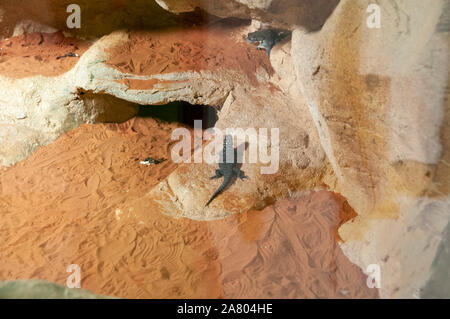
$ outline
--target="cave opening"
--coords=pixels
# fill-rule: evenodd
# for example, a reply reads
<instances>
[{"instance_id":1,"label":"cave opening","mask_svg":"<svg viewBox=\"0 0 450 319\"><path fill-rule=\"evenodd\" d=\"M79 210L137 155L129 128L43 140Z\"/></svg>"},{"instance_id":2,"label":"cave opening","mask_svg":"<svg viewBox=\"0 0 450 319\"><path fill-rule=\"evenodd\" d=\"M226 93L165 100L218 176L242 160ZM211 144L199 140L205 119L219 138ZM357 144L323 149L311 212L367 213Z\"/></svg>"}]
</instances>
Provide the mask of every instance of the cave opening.
<instances>
[{"instance_id":1,"label":"cave opening","mask_svg":"<svg viewBox=\"0 0 450 319\"><path fill-rule=\"evenodd\" d=\"M169 122L167 123L177 122L188 126L194 128L194 120L202 120L202 129L213 128L217 120L217 111L214 107L207 105L196 105L183 101L176 101L163 105L141 105L136 116L139 117L150 117L160 121Z\"/></svg>"}]
</instances>

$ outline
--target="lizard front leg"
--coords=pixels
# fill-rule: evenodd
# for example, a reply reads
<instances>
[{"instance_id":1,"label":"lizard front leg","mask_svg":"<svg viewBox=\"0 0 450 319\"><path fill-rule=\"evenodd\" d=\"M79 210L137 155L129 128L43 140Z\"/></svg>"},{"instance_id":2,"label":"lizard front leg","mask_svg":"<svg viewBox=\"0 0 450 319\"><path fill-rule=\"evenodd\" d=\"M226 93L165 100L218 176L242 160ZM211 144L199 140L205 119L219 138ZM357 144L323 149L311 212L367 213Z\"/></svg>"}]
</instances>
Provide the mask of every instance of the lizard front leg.
<instances>
[{"instance_id":1,"label":"lizard front leg","mask_svg":"<svg viewBox=\"0 0 450 319\"><path fill-rule=\"evenodd\" d=\"M236 167L235 168L234 166L233 171L237 176L239 178L242 180L245 179L249 179L249 177L245 175L245 173L241 170Z\"/></svg>"},{"instance_id":2,"label":"lizard front leg","mask_svg":"<svg viewBox=\"0 0 450 319\"><path fill-rule=\"evenodd\" d=\"M221 173L220 169L218 169L215 171L215 175L209 178L211 179L215 179L219 178L223 176L222 171Z\"/></svg>"}]
</instances>

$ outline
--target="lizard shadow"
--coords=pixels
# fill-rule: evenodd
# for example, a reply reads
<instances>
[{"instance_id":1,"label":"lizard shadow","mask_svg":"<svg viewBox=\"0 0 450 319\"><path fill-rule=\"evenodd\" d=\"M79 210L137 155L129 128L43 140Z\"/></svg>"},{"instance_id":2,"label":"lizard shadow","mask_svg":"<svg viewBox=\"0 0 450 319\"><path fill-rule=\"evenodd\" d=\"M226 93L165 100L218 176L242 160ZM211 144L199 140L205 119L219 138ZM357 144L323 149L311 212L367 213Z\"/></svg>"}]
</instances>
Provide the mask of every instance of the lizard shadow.
<instances>
[{"instance_id":1,"label":"lizard shadow","mask_svg":"<svg viewBox=\"0 0 450 319\"><path fill-rule=\"evenodd\" d=\"M237 147L233 149L234 151L234 157L236 165L236 169L240 170L242 166L245 154L245 152L248 148L249 144L248 142L244 142ZM233 174L228 185L222 190L224 191L228 189L229 187L235 183L238 177L234 174Z\"/></svg>"}]
</instances>

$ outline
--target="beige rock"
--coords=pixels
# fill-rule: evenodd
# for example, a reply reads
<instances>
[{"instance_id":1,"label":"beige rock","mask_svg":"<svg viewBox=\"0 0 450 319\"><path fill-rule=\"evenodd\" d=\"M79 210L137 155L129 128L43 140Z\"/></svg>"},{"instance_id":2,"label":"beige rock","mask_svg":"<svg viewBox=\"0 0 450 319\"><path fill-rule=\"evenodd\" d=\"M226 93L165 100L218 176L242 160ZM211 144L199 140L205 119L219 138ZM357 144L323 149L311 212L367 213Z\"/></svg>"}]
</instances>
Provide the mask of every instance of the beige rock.
<instances>
[{"instance_id":1,"label":"beige rock","mask_svg":"<svg viewBox=\"0 0 450 319\"><path fill-rule=\"evenodd\" d=\"M244 19L252 18L276 27L292 29L299 26L310 31L319 30L339 2L338 0L266 0L235 0L219 1L211 0L207 1L203 0L158 0L157 3L166 10L176 13L189 12L198 7L213 15L221 17L234 17Z\"/></svg>"},{"instance_id":2,"label":"beige rock","mask_svg":"<svg viewBox=\"0 0 450 319\"><path fill-rule=\"evenodd\" d=\"M48 33L53 33L58 31L57 29L38 23L37 23L32 20L25 20L18 22L15 26L12 36L18 36L22 34L37 32Z\"/></svg>"},{"instance_id":3,"label":"beige rock","mask_svg":"<svg viewBox=\"0 0 450 319\"><path fill-rule=\"evenodd\" d=\"M84 289L70 288L57 284L41 280L36 280L11 280L0 282L0 298L5 299L108 299L113 298L99 295L92 293L89 291Z\"/></svg>"},{"instance_id":4,"label":"beige rock","mask_svg":"<svg viewBox=\"0 0 450 319\"><path fill-rule=\"evenodd\" d=\"M444 99L448 73L448 33L434 32L443 8L443 1L380 1L381 13L381 29L369 29L366 24L368 1L342 1L319 33L308 34L299 29L292 33L292 52L299 82L318 130L322 145L332 165L340 190L360 216L340 228L340 234L346 242L342 246L348 257L364 269L371 264L381 264L384 281L380 291L382 297L414 297L425 283L443 231L450 218L448 182L437 182L436 167L448 166L448 132L444 125L449 104ZM437 195L423 197L433 189Z\"/></svg>"},{"instance_id":5,"label":"beige rock","mask_svg":"<svg viewBox=\"0 0 450 319\"><path fill-rule=\"evenodd\" d=\"M218 164L210 165L206 163L184 164L177 169L164 181L148 194L149 200L154 202L159 211L171 216L198 219L211 219L222 218L233 213L241 213L253 208L261 209L275 199L288 196L293 192L312 189L319 185L326 168L324 154L318 142L318 138L304 103L295 100L281 92L272 92L266 88L254 89L248 92L239 88L235 88L221 110L215 127L224 131L228 128L256 129L263 128L279 128L279 169L273 174L261 174L261 168L269 165L262 163L259 156L257 163L244 162L241 168L250 179L242 181L238 180L219 196L207 208L203 207L222 181L208 179L213 175Z\"/></svg>"}]
</instances>

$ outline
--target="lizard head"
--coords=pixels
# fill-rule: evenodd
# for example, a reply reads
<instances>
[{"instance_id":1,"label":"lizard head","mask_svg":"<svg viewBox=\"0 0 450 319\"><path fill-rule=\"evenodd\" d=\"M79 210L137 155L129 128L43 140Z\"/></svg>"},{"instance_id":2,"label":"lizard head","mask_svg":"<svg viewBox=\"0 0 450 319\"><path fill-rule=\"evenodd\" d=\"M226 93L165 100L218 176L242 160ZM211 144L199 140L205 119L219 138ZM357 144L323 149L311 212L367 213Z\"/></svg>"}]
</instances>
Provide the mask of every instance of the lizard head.
<instances>
[{"instance_id":1,"label":"lizard head","mask_svg":"<svg viewBox=\"0 0 450 319\"><path fill-rule=\"evenodd\" d=\"M233 136L229 134L228 134L226 135L225 135L224 139L224 143L227 143L227 145L233 145Z\"/></svg>"}]
</instances>

